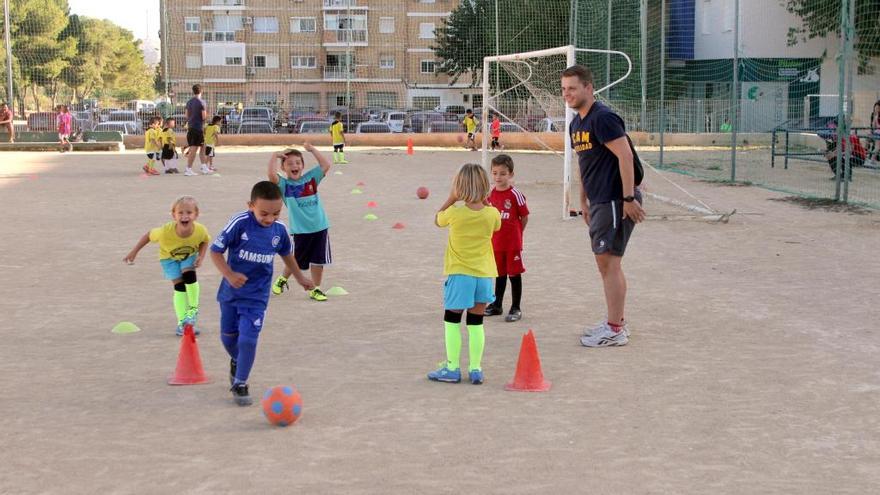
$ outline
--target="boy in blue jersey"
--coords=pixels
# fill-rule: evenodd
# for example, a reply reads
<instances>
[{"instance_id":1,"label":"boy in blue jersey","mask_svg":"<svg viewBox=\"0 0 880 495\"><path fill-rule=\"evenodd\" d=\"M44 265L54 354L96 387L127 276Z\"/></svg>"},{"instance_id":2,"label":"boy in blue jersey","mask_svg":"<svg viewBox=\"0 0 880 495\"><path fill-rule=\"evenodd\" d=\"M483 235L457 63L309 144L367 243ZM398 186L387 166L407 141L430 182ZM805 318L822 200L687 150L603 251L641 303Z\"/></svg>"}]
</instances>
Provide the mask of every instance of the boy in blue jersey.
<instances>
[{"instance_id":1,"label":"boy in blue jersey","mask_svg":"<svg viewBox=\"0 0 880 495\"><path fill-rule=\"evenodd\" d=\"M283 203L280 191L276 185L266 180L253 185L248 211L234 215L211 246L211 258L223 277L217 296L221 312L221 341L231 358L230 373L231 390L236 403L241 406L253 404L248 392L247 380L254 361L258 339L263 323L269 297L274 257L278 253L299 284L306 290L315 288L310 279L304 276L297 266L285 225L277 221L280 215ZM229 254L225 260L223 255L228 250Z\"/></svg>"}]
</instances>

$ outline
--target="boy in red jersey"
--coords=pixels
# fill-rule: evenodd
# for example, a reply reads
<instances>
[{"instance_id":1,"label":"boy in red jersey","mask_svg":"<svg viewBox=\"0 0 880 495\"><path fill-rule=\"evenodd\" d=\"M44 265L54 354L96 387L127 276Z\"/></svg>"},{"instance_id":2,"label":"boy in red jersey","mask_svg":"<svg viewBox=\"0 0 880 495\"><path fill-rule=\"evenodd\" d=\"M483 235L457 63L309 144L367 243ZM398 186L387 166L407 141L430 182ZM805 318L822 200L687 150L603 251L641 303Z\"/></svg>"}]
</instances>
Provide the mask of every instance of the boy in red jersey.
<instances>
[{"instance_id":1,"label":"boy in red jersey","mask_svg":"<svg viewBox=\"0 0 880 495\"><path fill-rule=\"evenodd\" d=\"M504 321L515 322L522 318L521 304L522 286L521 274L525 272L522 260L523 232L527 224L529 212L525 196L513 186L514 166L511 157L506 154L501 154L493 158L491 165L492 176L495 184L488 199L491 205L498 209L501 214L501 229L494 233L492 240L498 274L495 290L496 300L486 308L485 316L503 315L502 305L507 279L510 279L512 291L512 306Z\"/></svg>"}]
</instances>

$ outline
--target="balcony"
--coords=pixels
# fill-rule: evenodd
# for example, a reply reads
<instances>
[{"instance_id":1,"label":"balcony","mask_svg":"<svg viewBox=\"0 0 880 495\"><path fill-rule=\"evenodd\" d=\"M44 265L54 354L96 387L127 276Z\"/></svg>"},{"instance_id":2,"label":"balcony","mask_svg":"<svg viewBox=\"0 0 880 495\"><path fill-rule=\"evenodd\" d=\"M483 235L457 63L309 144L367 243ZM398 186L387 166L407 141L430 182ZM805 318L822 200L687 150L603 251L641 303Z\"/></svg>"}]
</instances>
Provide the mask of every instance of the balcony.
<instances>
[{"instance_id":1,"label":"balcony","mask_svg":"<svg viewBox=\"0 0 880 495\"><path fill-rule=\"evenodd\" d=\"M354 79L356 78L355 69L354 67L340 66L333 66L329 65L324 67L324 79L337 81L341 80Z\"/></svg>"},{"instance_id":2,"label":"balcony","mask_svg":"<svg viewBox=\"0 0 880 495\"><path fill-rule=\"evenodd\" d=\"M201 10L210 11L215 11L219 10L226 11L242 11L246 10L245 0L211 0L209 4L201 7Z\"/></svg>"},{"instance_id":3,"label":"balcony","mask_svg":"<svg viewBox=\"0 0 880 495\"><path fill-rule=\"evenodd\" d=\"M332 9L368 9L368 7L364 5L357 5L357 0L323 0L323 7L325 10Z\"/></svg>"},{"instance_id":4,"label":"balcony","mask_svg":"<svg viewBox=\"0 0 880 495\"><path fill-rule=\"evenodd\" d=\"M323 35L323 44L359 44L362 46L366 46L368 38L367 30L324 30Z\"/></svg>"}]
</instances>

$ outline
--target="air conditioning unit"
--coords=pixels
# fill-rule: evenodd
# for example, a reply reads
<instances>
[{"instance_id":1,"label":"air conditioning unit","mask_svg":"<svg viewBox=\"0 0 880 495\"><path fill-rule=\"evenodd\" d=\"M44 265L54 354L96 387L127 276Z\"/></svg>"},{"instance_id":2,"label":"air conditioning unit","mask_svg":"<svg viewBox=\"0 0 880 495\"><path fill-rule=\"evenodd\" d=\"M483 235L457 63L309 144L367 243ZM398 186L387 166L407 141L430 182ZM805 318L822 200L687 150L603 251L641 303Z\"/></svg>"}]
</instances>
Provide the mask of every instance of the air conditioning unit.
<instances>
[{"instance_id":1,"label":"air conditioning unit","mask_svg":"<svg viewBox=\"0 0 880 495\"><path fill-rule=\"evenodd\" d=\"M246 25L252 25L253 23L253 17L248 16L243 18L243 23Z\"/></svg>"},{"instance_id":2,"label":"air conditioning unit","mask_svg":"<svg viewBox=\"0 0 880 495\"><path fill-rule=\"evenodd\" d=\"M249 75L255 75L256 73L256 71L254 67L247 67L246 70L246 74Z\"/></svg>"}]
</instances>

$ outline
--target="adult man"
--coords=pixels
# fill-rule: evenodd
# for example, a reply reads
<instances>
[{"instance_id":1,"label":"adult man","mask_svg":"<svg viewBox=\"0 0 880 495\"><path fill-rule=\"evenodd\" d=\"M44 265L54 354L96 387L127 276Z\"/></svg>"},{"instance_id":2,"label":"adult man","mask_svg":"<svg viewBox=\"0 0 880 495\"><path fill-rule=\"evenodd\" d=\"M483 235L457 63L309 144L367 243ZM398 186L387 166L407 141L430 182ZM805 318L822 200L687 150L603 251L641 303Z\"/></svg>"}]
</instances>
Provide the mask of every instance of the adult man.
<instances>
[{"instance_id":1,"label":"adult man","mask_svg":"<svg viewBox=\"0 0 880 495\"><path fill-rule=\"evenodd\" d=\"M0 103L0 129L6 129L6 131L9 135L9 142L14 144L14 133L13 114L6 103Z\"/></svg>"},{"instance_id":2,"label":"adult man","mask_svg":"<svg viewBox=\"0 0 880 495\"><path fill-rule=\"evenodd\" d=\"M634 157L626 134L623 120L606 106L595 100L592 73L586 67L575 65L563 71L561 80L563 97L569 107L577 111L569 127L573 148L578 155L582 186L580 193L580 202L589 231L593 253L602 278L607 310L607 320L587 330L581 338L582 345L589 347L621 346L627 344L629 332L625 324L624 311L627 285L621 265L625 249L635 224L640 222L646 217L641 205L641 196L635 182Z\"/></svg>"},{"instance_id":3,"label":"adult man","mask_svg":"<svg viewBox=\"0 0 880 495\"><path fill-rule=\"evenodd\" d=\"M189 147L187 154L187 167L184 175L191 176L198 175L191 169L197 152L199 157L201 165L201 172L204 174L210 174L211 172L206 163L204 136L204 123L207 118L207 114L205 106L201 98L201 88L199 84L195 84L192 88L194 96L187 102L185 110L185 117L188 124L187 139L187 143Z\"/></svg>"}]
</instances>

